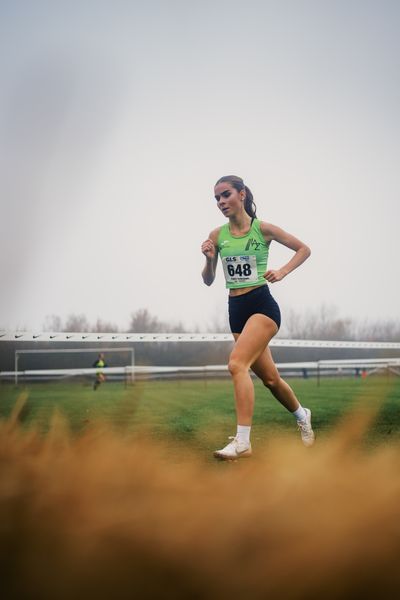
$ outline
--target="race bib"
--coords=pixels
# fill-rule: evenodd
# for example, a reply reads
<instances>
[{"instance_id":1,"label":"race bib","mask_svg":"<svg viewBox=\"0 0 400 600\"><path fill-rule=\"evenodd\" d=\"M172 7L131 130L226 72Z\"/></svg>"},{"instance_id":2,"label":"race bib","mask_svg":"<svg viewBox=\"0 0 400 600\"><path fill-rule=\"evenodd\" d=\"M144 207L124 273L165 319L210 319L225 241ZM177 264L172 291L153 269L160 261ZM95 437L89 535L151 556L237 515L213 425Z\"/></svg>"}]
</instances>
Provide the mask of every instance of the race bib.
<instances>
[{"instance_id":1,"label":"race bib","mask_svg":"<svg viewBox=\"0 0 400 600\"><path fill-rule=\"evenodd\" d=\"M221 258L225 277L227 283L235 284L239 283L256 282L258 279L256 256L253 255L249 256L229 256Z\"/></svg>"}]
</instances>

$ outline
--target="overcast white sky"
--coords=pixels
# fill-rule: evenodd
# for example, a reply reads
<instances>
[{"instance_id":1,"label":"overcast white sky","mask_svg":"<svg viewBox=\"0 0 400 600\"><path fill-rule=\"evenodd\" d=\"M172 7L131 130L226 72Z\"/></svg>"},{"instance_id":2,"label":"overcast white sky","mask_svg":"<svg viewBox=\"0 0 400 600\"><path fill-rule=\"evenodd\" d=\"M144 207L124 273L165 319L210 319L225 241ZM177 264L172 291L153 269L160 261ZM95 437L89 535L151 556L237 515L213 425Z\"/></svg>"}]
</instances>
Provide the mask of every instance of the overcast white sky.
<instances>
[{"instance_id":1,"label":"overcast white sky","mask_svg":"<svg viewBox=\"0 0 400 600\"><path fill-rule=\"evenodd\" d=\"M221 268L211 289L203 285L200 274L204 262L199 246L213 228L224 222L213 200L213 184L224 174L241 175L254 194L260 219L279 225L312 246L312 257L285 280L272 286L272 292L284 310L314 309L322 304L335 305L342 316L375 320L399 317L400 139L400 2L387 0L166 1L27 2L2 0L0 7L0 238L1 264L0 327L42 329L46 315L84 313L91 322L100 317L126 328L132 312L144 306L160 318L205 327L224 313L227 300ZM269 267L279 268L291 254L275 244L271 247Z\"/></svg>"}]
</instances>

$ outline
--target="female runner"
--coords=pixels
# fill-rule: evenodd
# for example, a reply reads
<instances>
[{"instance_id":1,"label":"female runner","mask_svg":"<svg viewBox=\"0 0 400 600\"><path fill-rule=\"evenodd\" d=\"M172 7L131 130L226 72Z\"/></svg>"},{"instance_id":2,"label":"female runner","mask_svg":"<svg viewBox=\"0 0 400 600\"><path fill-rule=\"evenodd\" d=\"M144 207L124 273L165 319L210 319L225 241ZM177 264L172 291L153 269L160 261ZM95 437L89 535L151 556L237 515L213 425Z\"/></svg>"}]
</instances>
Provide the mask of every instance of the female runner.
<instances>
[{"instance_id":1,"label":"female runner","mask_svg":"<svg viewBox=\"0 0 400 600\"><path fill-rule=\"evenodd\" d=\"M259 220L256 216L256 209L252 194L241 178L236 176L224 176L217 181L214 192L218 208L228 220L226 224L213 230L200 247L207 260L202 273L204 283L209 286L214 282L219 253L221 259L227 287L229 291L229 322L235 341L228 367L233 379L237 421L237 433L225 447L213 453L216 458L231 460L252 455L250 435L254 405L254 387L249 372L250 367L275 397L296 419L304 445L311 446L315 439L311 424L311 411L301 406L292 389L280 376L273 360L268 344L280 328L280 311L278 305L271 295L267 282L274 283L281 280L306 260L310 254L310 250L303 242L276 226ZM266 269L270 244L274 240L296 252L287 264L277 270Z\"/></svg>"}]
</instances>

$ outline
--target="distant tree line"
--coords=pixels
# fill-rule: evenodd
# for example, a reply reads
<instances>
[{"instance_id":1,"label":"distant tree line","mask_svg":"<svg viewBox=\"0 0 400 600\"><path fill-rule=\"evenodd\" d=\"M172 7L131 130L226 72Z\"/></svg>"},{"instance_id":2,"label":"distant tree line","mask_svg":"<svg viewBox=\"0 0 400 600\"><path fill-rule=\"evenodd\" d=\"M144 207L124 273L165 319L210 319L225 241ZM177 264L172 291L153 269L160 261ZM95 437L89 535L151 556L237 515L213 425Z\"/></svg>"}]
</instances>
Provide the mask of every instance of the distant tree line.
<instances>
[{"instance_id":1,"label":"distant tree line","mask_svg":"<svg viewBox=\"0 0 400 600\"><path fill-rule=\"evenodd\" d=\"M44 326L44 331L77 332L86 332L103 333L118 332L120 328L114 323L98 318L94 323L90 323L85 314L70 314L64 322L61 317L54 315L48 316L45 321ZM131 315L130 323L127 328L124 328L120 331L127 332L149 333L158 332L164 332L168 333L175 332L182 332L186 331L184 325L180 322L173 324L162 321L152 314L146 309L139 309Z\"/></svg>"},{"instance_id":2,"label":"distant tree line","mask_svg":"<svg viewBox=\"0 0 400 600\"><path fill-rule=\"evenodd\" d=\"M366 341L382 341L395 342L400 341L400 320L381 320L377 321L352 319L339 316L336 307L323 305L315 310L302 311L304 312L290 310L284 317L284 324L280 336L292 339L312 339L350 341L355 340Z\"/></svg>"},{"instance_id":3,"label":"distant tree line","mask_svg":"<svg viewBox=\"0 0 400 600\"><path fill-rule=\"evenodd\" d=\"M315 310L298 311L290 310L284 314L283 325L279 335L285 338L296 339L387 341L400 341L400 319L396 320L362 321L346 317L340 317L336 307L323 305ZM116 324L98 318L94 323L90 323L84 314L70 314L64 322L58 315L52 315L46 318L44 325L44 331L81 332L107 333L114 332L151 333L200 332L199 328L188 330L186 326L180 321L173 323L161 320L157 316L153 315L145 308L140 308L131 314L130 321L127 328L119 329ZM215 318L207 329L208 332L229 332L228 322L218 322Z\"/></svg>"}]
</instances>

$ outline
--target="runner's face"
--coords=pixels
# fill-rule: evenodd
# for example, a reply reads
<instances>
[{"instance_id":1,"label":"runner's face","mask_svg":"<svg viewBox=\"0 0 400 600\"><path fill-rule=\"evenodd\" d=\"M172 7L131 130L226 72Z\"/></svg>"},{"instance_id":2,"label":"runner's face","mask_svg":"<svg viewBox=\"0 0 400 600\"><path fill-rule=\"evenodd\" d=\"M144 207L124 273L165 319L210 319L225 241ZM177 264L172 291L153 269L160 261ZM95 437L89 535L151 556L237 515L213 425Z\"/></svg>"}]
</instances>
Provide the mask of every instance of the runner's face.
<instances>
[{"instance_id":1,"label":"runner's face","mask_svg":"<svg viewBox=\"0 0 400 600\"><path fill-rule=\"evenodd\" d=\"M238 191L230 184L226 182L222 182L217 184L214 189L214 194L217 201L217 206L225 216L229 217L237 213L243 209L243 203L245 195L245 191Z\"/></svg>"}]
</instances>

